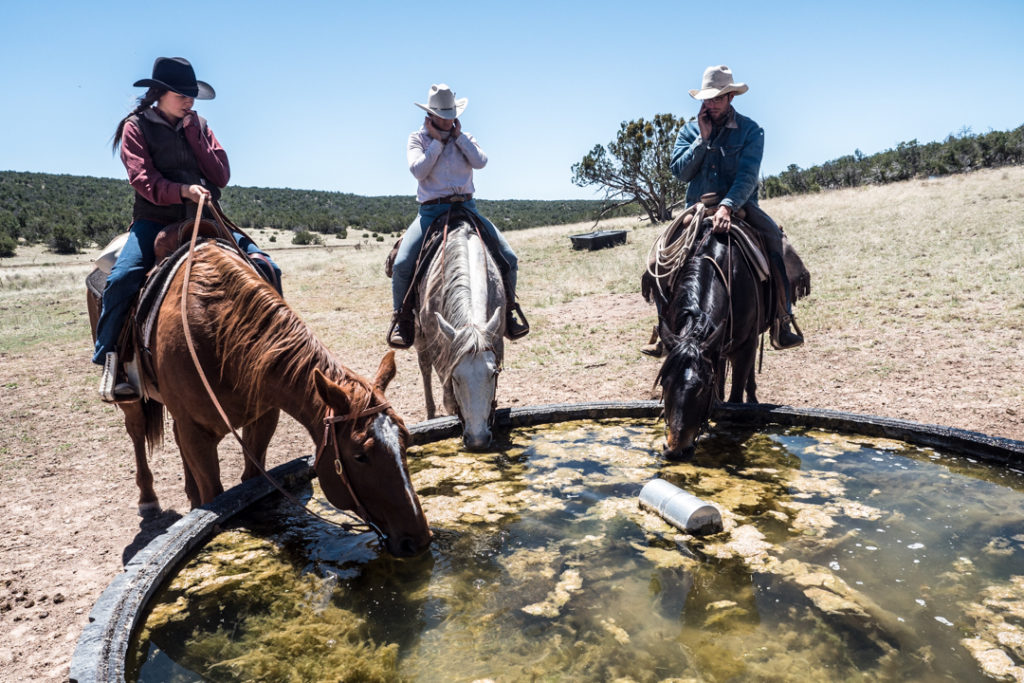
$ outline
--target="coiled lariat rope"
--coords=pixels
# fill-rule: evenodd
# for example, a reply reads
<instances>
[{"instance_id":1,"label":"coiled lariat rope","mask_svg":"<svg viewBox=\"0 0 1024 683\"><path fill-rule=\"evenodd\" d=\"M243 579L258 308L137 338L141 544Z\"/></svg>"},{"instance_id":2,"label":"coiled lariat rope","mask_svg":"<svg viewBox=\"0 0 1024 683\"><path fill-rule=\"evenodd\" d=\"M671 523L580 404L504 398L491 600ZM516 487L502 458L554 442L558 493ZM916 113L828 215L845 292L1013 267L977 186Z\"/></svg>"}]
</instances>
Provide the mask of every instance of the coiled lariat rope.
<instances>
[{"instance_id":1,"label":"coiled lariat rope","mask_svg":"<svg viewBox=\"0 0 1024 683\"><path fill-rule=\"evenodd\" d=\"M647 271L653 278L662 300L668 300L662 284L663 280L667 287L676 273L684 264L693 247L706 213L706 207L702 202L698 202L688 225L681 231L677 237L669 242L680 221L685 220L686 211L678 221L673 221L656 239L649 252L647 260Z\"/></svg>"}]
</instances>

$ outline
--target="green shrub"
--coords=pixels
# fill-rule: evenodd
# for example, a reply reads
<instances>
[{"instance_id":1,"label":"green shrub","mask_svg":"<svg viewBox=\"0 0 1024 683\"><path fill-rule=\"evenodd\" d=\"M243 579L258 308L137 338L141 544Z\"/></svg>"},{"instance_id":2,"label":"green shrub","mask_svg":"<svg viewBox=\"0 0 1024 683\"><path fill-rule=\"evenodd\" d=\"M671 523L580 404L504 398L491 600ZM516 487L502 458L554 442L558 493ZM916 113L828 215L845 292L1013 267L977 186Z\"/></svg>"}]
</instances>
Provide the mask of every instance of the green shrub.
<instances>
[{"instance_id":1,"label":"green shrub","mask_svg":"<svg viewBox=\"0 0 1024 683\"><path fill-rule=\"evenodd\" d=\"M17 240L9 235L5 234L0 234L0 258L7 258L15 256L17 245Z\"/></svg>"},{"instance_id":2,"label":"green shrub","mask_svg":"<svg viewBox=\"0 0 1024 683\"><path fill-rule=\"evenodd\" d=\"M50 249L56 253L61 254L76 254L80 251L84 238L80 231L76 228L69 227L64 225L54 226L49 243Z\"/></svg>"},{"instance_id":3,"label":"green shrub","mask_svg":"<svg viewBox=\"0 0 1024 683\"><path fill-rule=\"evenodd\" d=\"M315 234L308 230L303 229L296 232L292 239L292 244L300 245L323 244L323 240L321 236Z\"/></svg>"}]
</instances>

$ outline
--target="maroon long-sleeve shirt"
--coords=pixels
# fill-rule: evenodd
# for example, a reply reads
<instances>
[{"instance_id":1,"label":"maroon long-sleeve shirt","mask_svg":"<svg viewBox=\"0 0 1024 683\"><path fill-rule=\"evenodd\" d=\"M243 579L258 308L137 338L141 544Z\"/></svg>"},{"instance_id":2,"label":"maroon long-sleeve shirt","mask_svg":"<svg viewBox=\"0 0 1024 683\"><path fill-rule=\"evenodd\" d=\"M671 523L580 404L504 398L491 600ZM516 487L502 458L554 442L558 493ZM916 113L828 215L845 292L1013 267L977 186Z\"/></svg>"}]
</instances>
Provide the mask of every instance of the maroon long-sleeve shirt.
<instances>
[{"instance_id":1,"label":"maroon long-sleeve shirt","mask_svg":"<svg viewBox=\"0 0 1024 683\"><path fill-rule=\"evenodd\" d=\"M155 167L141 129L134 120L130 119L124 125L120 156L126 168L130 185L144 198L157 205L182 204L181 184L167 179ZM222 188L228 184L230 176L229 162L226 153L203 118L193 113L190 125L184 127L185 137L196 158L203 176L215 186ZM160 125L164 125L179 130L185 119L173 124L154 107L139 114Z\"/></svg>"}]
</instances>

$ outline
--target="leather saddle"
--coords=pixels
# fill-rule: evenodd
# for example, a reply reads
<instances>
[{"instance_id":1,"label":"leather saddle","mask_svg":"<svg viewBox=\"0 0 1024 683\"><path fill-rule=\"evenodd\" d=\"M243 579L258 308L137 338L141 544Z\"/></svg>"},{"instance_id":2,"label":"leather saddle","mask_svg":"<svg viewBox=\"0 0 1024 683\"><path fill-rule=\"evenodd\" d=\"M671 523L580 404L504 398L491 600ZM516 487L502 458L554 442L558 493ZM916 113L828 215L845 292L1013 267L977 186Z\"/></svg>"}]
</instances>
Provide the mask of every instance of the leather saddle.
<instances>
[{"instance_id":1,"label":"leather saddle","mask_svg":"<svg viewBox=\"0 0 1024 683\"><path fill-rule=\"evenodd\" d=\"M664 248L669 247L679 240L690 238L692 246L682 257L676 268L666 272L657 262L658 255L654 249L649 255L647 269L642 277L641 286L642 294L646 300L653 303L655 297L661 297L663 302L671 298L669 293L673 290L677 276L686 260L688 260L705 231L710 229L710 215L720 202L716 194L710 193L701 197L701 201L688 208L664 230L661 238ZM745 211L741 208L733 212L731 231L745 258L759 279L772 285L768 253L759 232L745 221ZM790 281L793 304L810 294L810 274L780 225L783 256L787 277ZM707 214L700 226L693 226L692 221L702 206ZM688 235L690 230L696 230L698 235Z\"/></svg>"},{"instance_id":2,"label":"leather saddle","mask_svg":"<svg viewBox=\"0 0 1024 683\"><path fill-rule=\"evenodd\" d=\"M177 245L170 254L161 258L149 272L135 300L131 311L119 337L118 347L121 351L119 361L126 379L139 390L139 394L149 399L161 401L153 370L151 351L156 318L173 278L185 263L190 249L190 236L185 236L183 244ZM98 313L109 272L124 241L123 236L115 239L97 260L97 266L86 279L87 290ZM220 238L201 237L196 246L196 253L208 248L219 248L239 255L238 245ZM255 271L270 284L274 285L262 268L254 267ZM173 244L173 240L164 238L164 249ZM202 224L211 222L203 220L200 228L202 236Z\"/></svg>"},{"instance_id":3,"label":"leather saddle","mask_svg":"<svg viewBox=\"0 0 1024 683\"><path fill-rule=\"evenodd\" d=\"M472 212L459 207L454 207L449 213L440 216L430 225L422 242L410 284L403 301L402 310L409 311L418 308L417 294L419 282L427 273L431 263L444 242L445 230L463 221L471 224L476 230L490 255L498 266L504 281L506 292L510 292L508 277L510 266L501 254L496 241L482 225L479 218ZM390 278L393 272L393 266L403 238L399 237L385 261L385 274Z\"/></svg>"}]
</instances>

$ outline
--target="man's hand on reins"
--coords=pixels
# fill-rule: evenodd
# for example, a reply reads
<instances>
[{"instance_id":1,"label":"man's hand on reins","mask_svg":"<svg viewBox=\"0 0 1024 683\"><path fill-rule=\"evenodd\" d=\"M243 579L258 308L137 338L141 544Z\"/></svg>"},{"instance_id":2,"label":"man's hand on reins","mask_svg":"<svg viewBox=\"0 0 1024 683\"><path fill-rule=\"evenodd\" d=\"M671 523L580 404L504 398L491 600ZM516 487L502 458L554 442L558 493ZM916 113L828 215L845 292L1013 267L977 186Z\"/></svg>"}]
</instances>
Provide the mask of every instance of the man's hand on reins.
<instances>
[{"instance_id":1,"label":"man's hand on reins","mask_svg":"<svg viewBox=\"0 0 1024 683\"><path fill-rule=\"evenodd\" d=\"M732 212L731 208L725 205L720 205L714 215L712 221L713 231L719 233L728 231L731 226L731 218Z\"/></svg>"}]
</instances>

